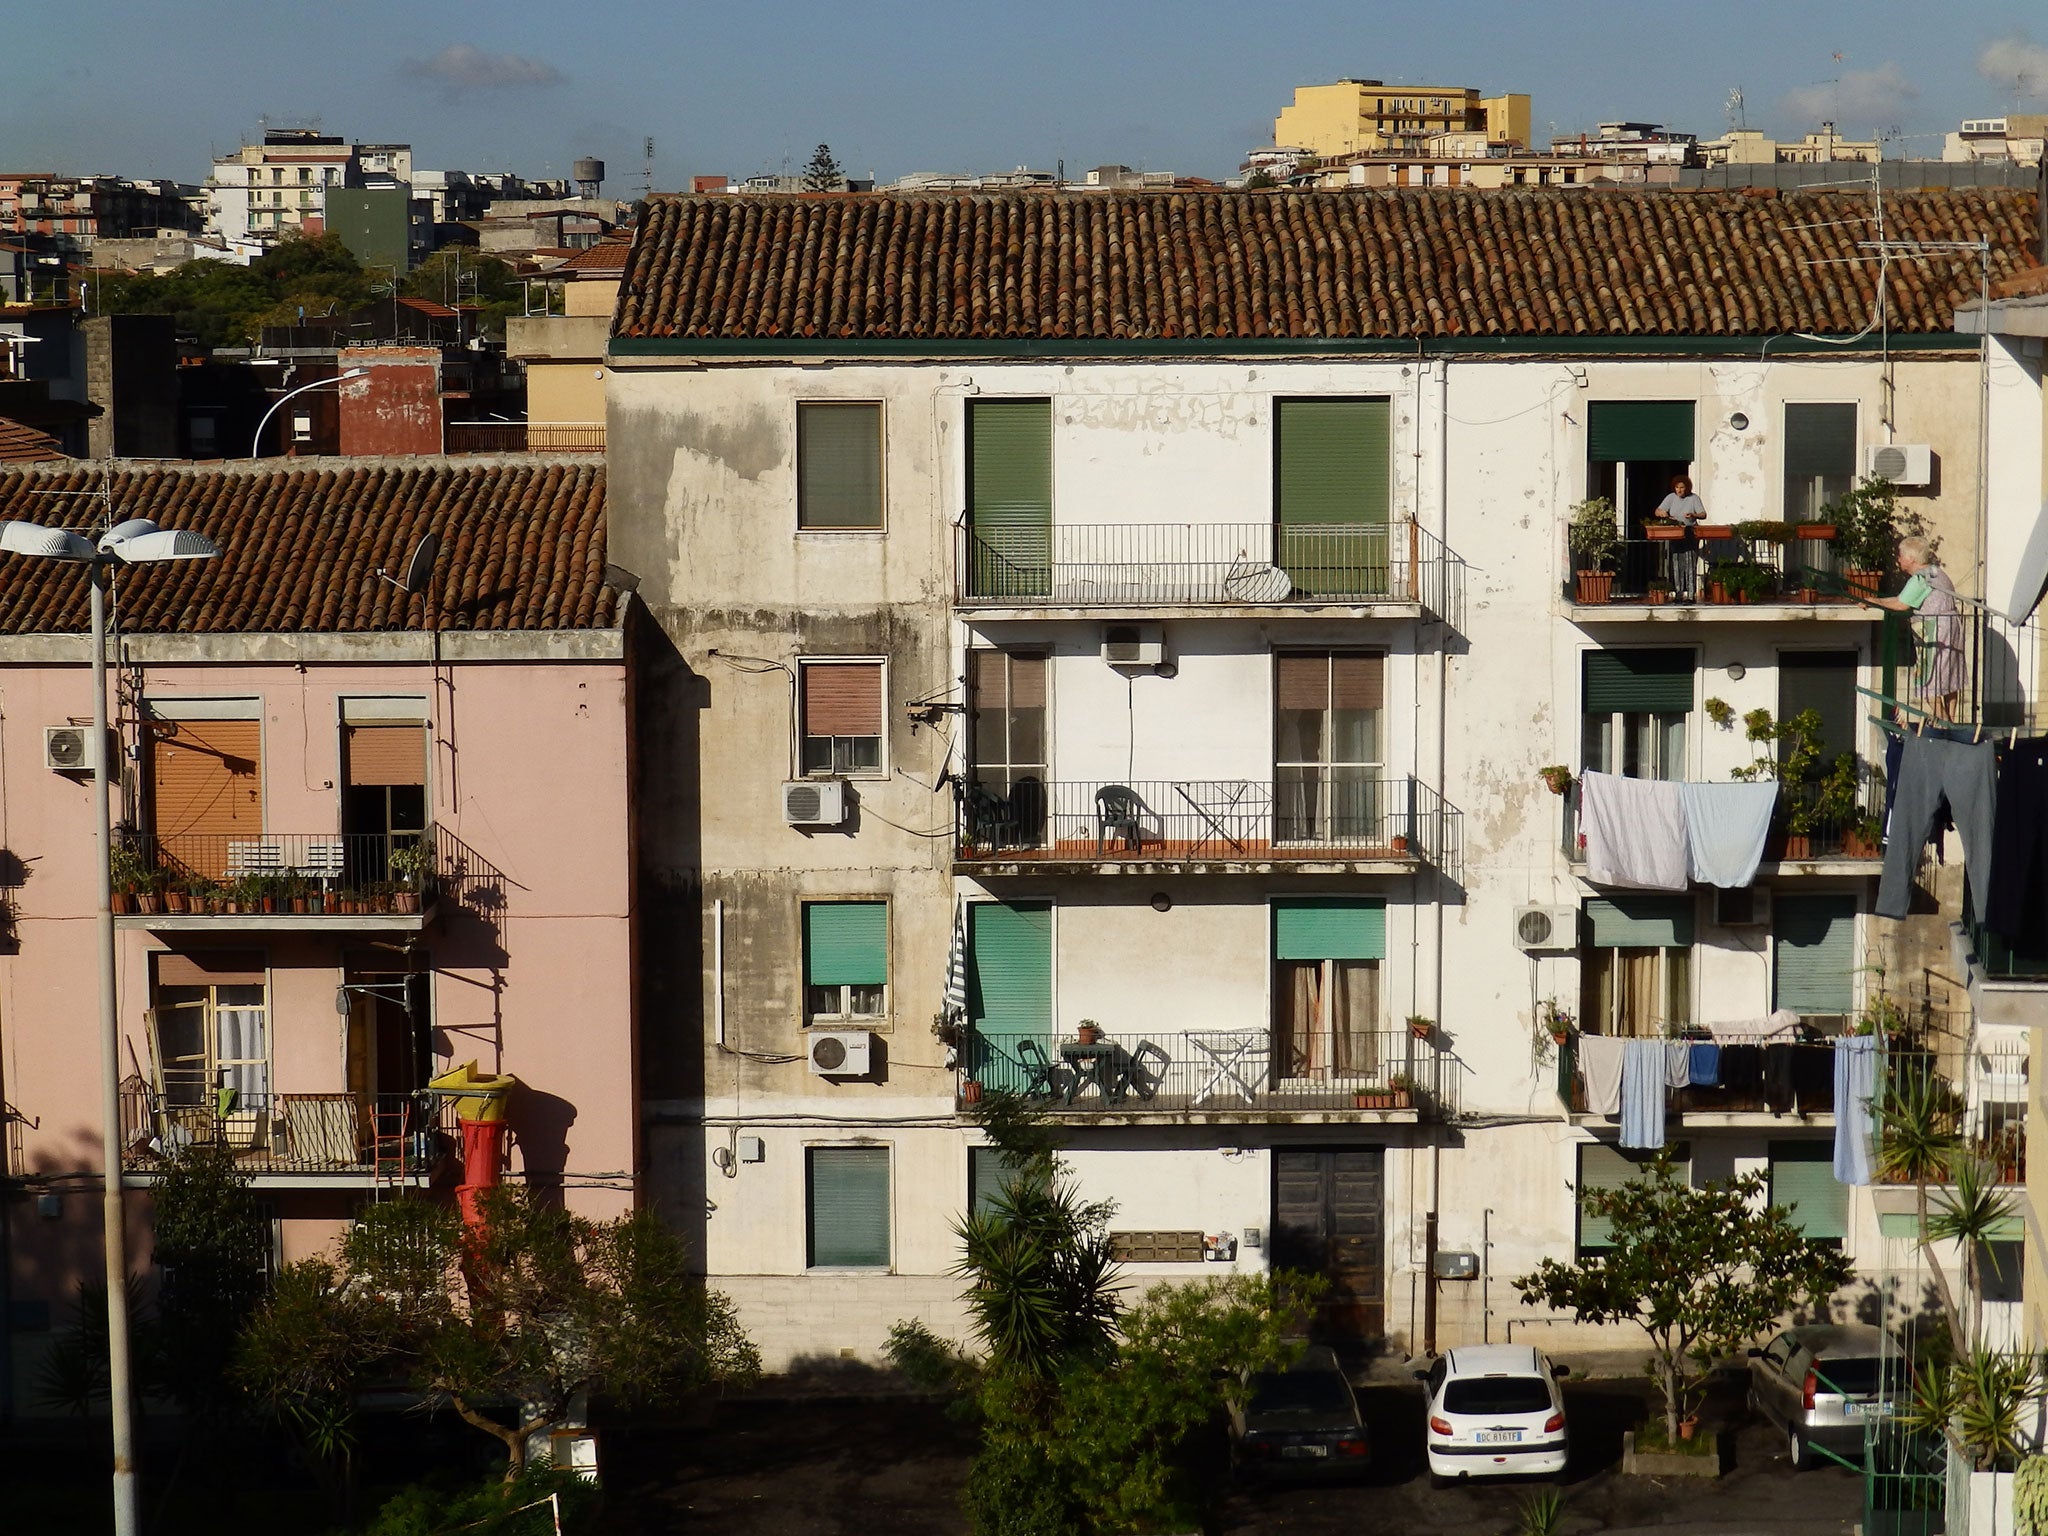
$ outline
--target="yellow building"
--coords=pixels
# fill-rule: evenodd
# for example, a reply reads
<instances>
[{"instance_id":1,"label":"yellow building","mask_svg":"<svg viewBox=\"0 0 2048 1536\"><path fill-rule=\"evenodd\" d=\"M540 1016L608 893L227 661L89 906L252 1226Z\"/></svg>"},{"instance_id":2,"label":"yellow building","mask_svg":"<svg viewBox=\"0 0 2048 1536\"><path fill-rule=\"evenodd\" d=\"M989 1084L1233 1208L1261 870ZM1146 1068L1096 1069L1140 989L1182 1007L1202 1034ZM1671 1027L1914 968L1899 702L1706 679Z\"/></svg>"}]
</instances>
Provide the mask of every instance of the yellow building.
<instances>
[{"instance_id":1,"label":"yellow building","mask_svg":"<svg viewBox=\"0 0 2048 1536\"><path fill-rule=\"evenodd\" d=\"M630 246L625 240L615 238L579 252L553 271L529 281L530 303L536 290L546 297L538 312L507 320L507 356L526 364L529 448L535 451L598 451L605 446L605 355L613 313Z\"/></svg>"},{"instance_id":2,"label":"yellow building","mask_svg":"<svg viewBox=\"0 0 2048 1536\"><path fill-rule=\"evenodd\" d=\"M1455 132L1483 132L1491 143L1529 144L1531 99L1525 93L1482 97L1475 88L1408 85L1389 86L1378 80L1346 79L1333 84L1296 87L1293 102L1275 120L1275 143L1303 147L1321 157L1417 150L1433 135Z\"/></svg>"}]
</instances>

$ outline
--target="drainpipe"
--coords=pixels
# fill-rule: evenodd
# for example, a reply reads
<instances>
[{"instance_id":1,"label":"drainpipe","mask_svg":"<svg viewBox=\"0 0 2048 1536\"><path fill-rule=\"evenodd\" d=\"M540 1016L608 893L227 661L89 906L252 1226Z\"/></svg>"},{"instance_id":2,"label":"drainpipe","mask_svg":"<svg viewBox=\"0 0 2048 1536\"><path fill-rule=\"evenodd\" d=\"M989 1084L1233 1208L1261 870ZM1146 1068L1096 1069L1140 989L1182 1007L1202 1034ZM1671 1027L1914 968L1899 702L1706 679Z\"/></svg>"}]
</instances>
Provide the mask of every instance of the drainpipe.
<instances>
[{"instance_id":1,"label":"drainpipe","mask_svg":"<svg viewBox=\"0 0 2048 1536\"><path fill-rule=\"evenodd\" d=\"M1438 1283L1436 1273L1441 1176L1442 1123L1432 1122L1430 1130L1431 1171L1429 1205L1425 1218L1425 1352L1437 1354ZM1443 549L1448 551L1448 358L1439 357L1434 364L1437 388L1437 494L1436 535ZM1436 793L1441 797L1446 786L1447 740L1447 619L1439 613L1436 624L1438 643L1436 650L1437 700L1434 764ZM1439 866L1431 871L1431 886L1434 897L1433 1014L1440 1032L1444 1026L1444 876ZM1440 1048L1432 1064L1433 1099L1441 1107L1443 1060Z\"/></svg>"}]
</instances>

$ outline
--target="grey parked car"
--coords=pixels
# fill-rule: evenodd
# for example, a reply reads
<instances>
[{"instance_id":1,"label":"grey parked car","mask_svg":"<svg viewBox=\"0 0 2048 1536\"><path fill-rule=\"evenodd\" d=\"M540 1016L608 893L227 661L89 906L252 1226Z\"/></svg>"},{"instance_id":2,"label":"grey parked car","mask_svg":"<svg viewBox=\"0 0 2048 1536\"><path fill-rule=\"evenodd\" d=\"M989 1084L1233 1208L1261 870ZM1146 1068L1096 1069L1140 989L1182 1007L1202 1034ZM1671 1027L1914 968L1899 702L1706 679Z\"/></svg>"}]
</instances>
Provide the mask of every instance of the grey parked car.
<instances>
[{"instance_id":1,"label":"grey parked car","mask_svg":"<svg viewBox=\"0 0 2048 1536\"><path fill-rule=\"evenodd\" d=\"M1899 1343L1871 1325L1813 1324L1784 1330L1762 1348L1749 1350L1751 1410L1783 1429L1795 1470L1814 1466L1822 1449L1854 1462L1862 1457L1867 1421L1900 1405L1910 1388L1910 1370Z\"/></svg>"}]
</instances>

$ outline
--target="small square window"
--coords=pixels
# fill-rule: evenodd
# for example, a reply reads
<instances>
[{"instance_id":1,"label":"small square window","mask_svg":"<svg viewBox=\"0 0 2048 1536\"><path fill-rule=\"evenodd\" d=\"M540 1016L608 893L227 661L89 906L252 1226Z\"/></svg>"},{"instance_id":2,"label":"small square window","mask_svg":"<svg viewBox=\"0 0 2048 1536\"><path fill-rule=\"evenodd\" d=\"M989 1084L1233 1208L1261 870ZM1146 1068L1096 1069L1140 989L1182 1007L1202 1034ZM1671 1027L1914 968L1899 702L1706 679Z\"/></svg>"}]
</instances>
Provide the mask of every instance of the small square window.
<instances>
[{"instance_id":1,"label":"small square window","mask_svg":"<svg viewBox=\"0 0 2048 1536\"><path fill-rule=\"evenodd\" d=\"M876 530L883 528L882 461L883 408L877 403L800 401L797 408L798 527L807 531Z\"/></svg>"},{"instance_id":2,"label":"small square window","mask_svg":"<svg viewBox=\"0 0 2048 1536\"><path fill-rule=\"evenodd\" d=\"M805 662L801 668L801 730L800 769L806 775L835 774L877 776L883 771L883 667L881 662Z\"/></svg>"}]
</instances>

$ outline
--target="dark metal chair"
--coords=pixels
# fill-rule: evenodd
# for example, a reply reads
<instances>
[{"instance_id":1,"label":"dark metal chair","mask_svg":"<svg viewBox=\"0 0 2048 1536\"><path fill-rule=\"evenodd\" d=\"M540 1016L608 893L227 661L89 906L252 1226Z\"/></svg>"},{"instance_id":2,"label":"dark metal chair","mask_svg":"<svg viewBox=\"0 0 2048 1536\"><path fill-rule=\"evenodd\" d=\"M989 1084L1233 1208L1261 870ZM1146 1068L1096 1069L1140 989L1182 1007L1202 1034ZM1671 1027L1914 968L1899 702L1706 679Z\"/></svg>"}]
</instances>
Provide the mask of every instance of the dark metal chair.
<instances>
[{"instance_id":1,"label":"dark metal chair","mask_svg":"<svg viewBox=\"0 0 2048 1536\"><path fill-rule=\"evenodd\" d=\"M991 849L1007 846L1015 839L1017 819L1014 804L977 782L968 787L965 793L967 825L971 839L981 847Z\"/></svg>"},{"instance_id":2,"label":"dark metal chair","mask_svg":"<svg viewBox=\"0 0 2048 1536\"><path fill-rule=\"evenodd\" d=\"M1166 1075L1172 1064L1172 1056L1162 1047L1148 1039L1141 1042L1132 1053L1127 1072L1127 1080L1130 1088L1142 1101L1152 1100L1166 1080Z\"/></svg>"},{"instance_id":3,"label":"dark metal chair","mask_svg":"<svg viewBox=\"0 0 2048 1536\"><path fill-rule=\"evenodd\" d=\"M1052 1061L1041 1044L1035 1038L1023 1037L1015 1041L1017 1059L1025 1074L1024 1095L1030 1097L1057 1098L1062 1091L1062 1068Z\"/></svg>"},{"instance_id":4,"label":"dark metal chair","mask_svg":"<svg viewBox=\"0 0 2048 1536\"><path fill-rule=\"evenodd\" d=\"M1096 790L1096 855L1102 857L1106 838L1112 832L1122 841L1126 851L1142 853L1143 841L1141 817L1147 808L1138 794L1125 785L1106 785Z\"/></svg>"}]
</instances>

